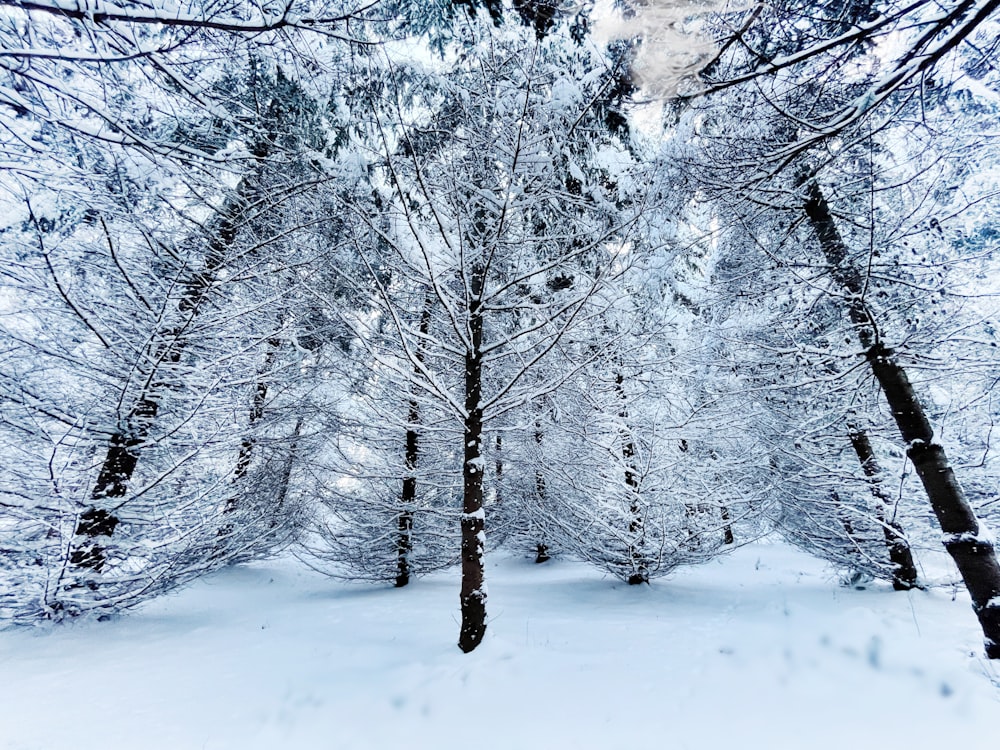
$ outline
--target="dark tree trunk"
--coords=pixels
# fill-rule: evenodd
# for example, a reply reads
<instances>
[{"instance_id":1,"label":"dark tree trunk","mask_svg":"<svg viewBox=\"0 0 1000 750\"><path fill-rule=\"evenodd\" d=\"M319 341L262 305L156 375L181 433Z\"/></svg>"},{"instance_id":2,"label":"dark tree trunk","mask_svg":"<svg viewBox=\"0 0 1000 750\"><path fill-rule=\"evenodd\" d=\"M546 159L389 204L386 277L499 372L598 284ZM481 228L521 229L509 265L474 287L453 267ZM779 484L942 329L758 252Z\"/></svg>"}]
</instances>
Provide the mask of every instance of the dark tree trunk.
<instances>
[{"instance_id":1,"label":"dark tree trunk","mask_svg":"<svg viewBox=\"0 0 1000 750\"><path fill-rule=\"evenodd\" d=\"M298 451L303 422L303 418L299 416L292 434L293 441L290 445L282 470L280 481L278 485L278 498L277 509L280 511L285 504L292 474Z\"/></svg>"},{"instance_id":2,"label":"dark tree trunk","mask_svg":"<svg viewBox=\"0 0 1000 750\"><path fill-rule=\"evenodd\" d=\"M420 418L418 404L414 399L409 402L408 422L410 426L407 430L405 438L405 468L407 473L403 480L400 498L400 508L397 518L396 562L397 571L395 581L395 587L405 587L410 582L410 555L412 551L413 507L416 497L416 478L414 473L416 469L419 451L417 427Z\"/></svg>"},{"instance_id":3,"label":"dark tree trunk","mask_svg":"<svg viewBox=\"0 0 1000 750\"><path fill-rule=\"evenodd\" d=\"M269 387L267 379L271 372L281 344L280 339L272 338L267 341L269 346L259 380L255 387L248 423L250 429L263 418ZM233 483L237 482L245 476L248 472L256 441L255 437L249 431L242 441L233 476ZM224 512L234 512L238 502L234 496L227 500Z\"/></svg>"},{"instance_id":4,"label":"dark tree trunk","mask_svg":"<svg viewBox=\"0 0 1000 750\"><path fill-rule=\"evenodd\" d=\"M125 427L112 434L107 452L91 495L91 505L79 515L69 557L71 566L101 572L107 561L107 552L99 537L111 537L120 520L115 514L119 502L125 495L139 458L140 448L146 437L150 424L157 414L158 404L153 400L143 397L125 418Z\"/></svg>"},{"instance_id":5,"label":"dark tree trunk","mask_svg":"<svg viewBox=\"0 0 1000 750\"><path fill-rule=\"evenodd\" d=\"M813 180L807 186L806 214L819 240L833 277L844 289L848 297L848 311L874 376L880 385L907 448L907 454L921 481L944 534L944 545L959 569L984 633L987 657L1000 659L1000 565L990 539L979 536L979 524L949 463L943 446L934 442L933 431L906 373L894 356L894 352L878 340L876 328L864 302L865 283L860 271L848 262L848 252L817 181Z\"/></svg>"},{"instance_id":6,"label":"dark tree trunk","mask_svg":"<svg viewBox=\"0 0 1000 750\"><path fill-rule=\"evenodd\" d=\"M292 433L292 441L289 446L282 468L275 494L277 500L270 525L271 530L277 527L278 521L281 517L286 503L291 477L296 460L299 447L299 442L304 419L299 416Z\"/></svg>"},{"instance_id":7,"label":"dark tree trunk","mask_svg":"<svg viewBox=\"0 0 1000 750\"><path fill-rule=\"evenodd\" d=\"M630 516L629 533L631 542L628 551L633 567L633 571L628 579L628 584L635 585L649 582L649 572L646 560L642 550L644 539L644 521L638 501L639 485L634 464L635 451L633 442L630 435L623 445L622 452L625 465L625 481L629 496L629 512Z\"/></svg>"},{"instance_id":8,"label":"dark tree trunk","mask_svg":"<svg viewBox=\"0 0 1000 750\"><path fill-rule=\"evenodd\" d=\"M472 652L481 642L486 631L486 588L484 579L485 517L483 505L484 465L482 446L482 381L483 371L482 354L483 320L481 301L484 283L482 269L476 268L472 272L469 318L471 345L465 359L465 398L463 492L463 513L461 521L462 583L460 596L462 620L458 645L464 653Z\"/></svg>"},{"instance_id":9,"label":"dark tree trunk","mask_svg":"<svg viewBox=\"0 0 1000 750\"><path fill-rule=\"evenodd\" d=\"M888 516L888 510L894 503L882 487L880 469L866 431L856 427L850 431L850 440L864 472L868 480L871 493L875 501L876 520L882 526L890 560L893 566L893 576L892 583L895 590L908 590L918 587L918 576L910 546L903 533L900 525Z\"/></svg>"},{"instance_id":10,"label":"dark tree trunk","mask_svg":"<svg viewBox=\"0 0 1000 750\"><path fill-rule=\"evenodd\" d=\"M727 505L721 504L721 519L723 522L723 541L724 545L732 545L736 542L731 522L731 515ZM708 455L713 462L719 460L719 456L713 448ZM682 440L682 450L686 453L688 449L686 440Z\"/></svg>"},{"instance_id":11,"label":"dark tree trunk","mask_svg":"<svg viewBox=\"0 0 1000 750\"><path fill-rule=\"evenodd\" d=\"M73 545L70 555L70 563L76 567L92 569L96 572L102 572L107 559L105 547L98 541L99 537L104 536L111 537L120 520L107 510L91 506L79 516L75 530L75 535L83 538L80 542Z\"/></svg>"},{"instance_id":12,"label":"dark tree trunk","mask_svg":"<svg viewBox=\"0 0 1000 750\"><path fill-rule=\"evenodd\" d=\"M857 552L859 545L855 537L855 531L850 517L844 512L843 505L838 492L832 491L830 497L836 509L838 518L845 533Z\"/></svg>"},{"instance_id":13,"label":"dark tree trunk","mask_svg":"<svg viewBox=\"0 0 1000 750\"><path fill-rule=\"evenodd\" d=\"M735 543L735 539L731 523L731 516L728 507L725 505L721 505L721 518L724 524L723 528L724 540L723 539L725 545L731 545Z\"/></svg>"},{"instance_id":14,"label":"dark tree trunk","mask_svg":"<svg viewBox=\"0 0 1000 750\"><path fill-rule=\"evenodd\" d=\"M540 466L537 466L535 474L535 499L537 508L544 508L546 500L546 485L545 478ZM543 541L536 541L536 550L535 563L540 564L546 562L551 559L548 545ZM543 437L540 420L536 418L535 425L534 439L539 451L539 459L541 455L541 448ZM541 535L540 529L536 529L540 535Z\"/></svg>"},{"instance_id":15,"label":"dark tree trunk","mask_svg":"<svg viewBox=\"0 0 1000 750\"><path fill-rule=\"evenodd\" d=\"M956 563L971 597L974 609L984 631L986 651L989 658L1000 659L1000 568L992 542L980 533L979 523L949 463L943 446L935 442L932 429L903 368L895 360L892 352L879 343L869 349L868 358L875 376L882 388L907 448L907 454L921 480L944 534L944 546Z\"/></svg>"},{"instance_id":16,"label":"dark tree trunk","mask_svg":"<svg viewBox=\"0 0 1000 750\"><path fill-rule=\"evenodd\" d=\"M240 482L248 473L257 441L252 431L254 426L263 418L269 387L267 379L271 372L281 344L280 339L272 338L267 340L269 347L254 392L248 422L248 429L241 443L230 485L230 493L223 506L222 513L223 518L236 512L239 506ZM221 538L230 536L234 529L232 521L221 523L216 535ZM224 554L224 549L220 548L218 554Z\"/></svg>"},{"instance_id":17,"label":"dark tree trunk","mask_svg":"<svg viewBox=\"0 0 1000 750\"><path fill-rule=\"evenodd\" d=\"M123 426L113 434L91 495L91 504L79 517L69 557L71 565L101 573L107 561L107 551L99 539L103 536L110 538L119 521L115 513L122 502L139 461L143 445L159 411L160 393L172 385L169 374L164 375L164 370L179 362L185 345L187 331L205 300L236 236L250 183L245 179L237 189L237 193L220 211L217 222L210 234L204 270L188 277L183 283L183 292L178 304L178 311L185 317L177 325L164 328L153 339L154 343L144 353L142 365L149 367L141 393L123 421Z\"/></svg>"},{"instance_id":18,"label":"dark tree trunk","mask_svg":"<svg viewBox=\"0 0 1000 750\"><path fill-rule=\"evenodd\" d=\"M629 542L627 553L632 569L627 581L630 586L649 582L649 569L642 549L644 538L644 521L639 504L639 484L635 459L635 446L631 431L628 426L628 412L624 387L624 375L620 371L616 375L616 389L622 402L622 406L619 415L622 420L622 457L625 470L624 476L629 505Z\"/></svg>"},{"instance_id":19,"label":"dark tree trunk","mask_svg":"<svg viewBox=\"0 0 1000 750\"><path fill-rule=\"evenodd\" d=\"M495 473L496 487L495 498L497 506L503 505L503 476L504 470L502 446L502 435L497 435L495 439Z\"/></svg>"},{"instance_id":20,"label":"dark tree trunk","mask_svg":"<svg viewBox=\"0 0 1000 750\"><path fill-rule=\"evenodd\" d=\"M397 573L394 586L401 587L408 585L411 574L410 556L413 548L412 534L414 519L414 506L416 499L417 487L415 474L419 456L419 435L420 417L419 404L415 398L410 398L408 414L408 427L405 437L405 475L402 486L400 511L397 517L397 539L396 543ZM419 325L420 338L416 350L416 356L419 362L424 362L425 341L430 325L431 303L429 299L425 301ZM419 368L414 374L419 377Z\"/></svg>"}]
</instances>

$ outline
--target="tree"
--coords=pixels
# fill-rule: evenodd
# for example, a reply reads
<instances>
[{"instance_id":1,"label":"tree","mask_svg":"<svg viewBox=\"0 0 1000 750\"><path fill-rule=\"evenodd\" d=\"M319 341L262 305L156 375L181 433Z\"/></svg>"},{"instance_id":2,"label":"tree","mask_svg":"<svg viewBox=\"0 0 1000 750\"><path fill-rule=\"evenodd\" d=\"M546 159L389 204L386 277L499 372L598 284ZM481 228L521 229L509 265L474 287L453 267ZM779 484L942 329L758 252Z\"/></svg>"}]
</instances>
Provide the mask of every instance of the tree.
<instances>
[{"instance_id":1,"label":"tree","mask_svg":"<svg viewBox=\"0 0 1000 750\"><path fill-rule=\"evenodd\" d=\"M497 27L474 16L467 21L460 63L447 78L430 72L417 94L392 77L387 105L371 113L381 144L374 185L379 194L375 204L359 204L352 209L378 241L363 249L383 332L357 322L357 337L366 341L377 367L403 384L402 393L419 392L449 418L453 432L462 445L462 623L459 645L465 652L476 648L485 633L486 593L484 579L486 434L494 421L551 391L580 367L561 348L572 330L603 311L598 292L621 272L623 249L636 225L638 204L623 201L633 182L631 157L616 139L604 137L589 148L602 149L601 179L589 179L574 163L573 149L587 149L583 123L605 83L596 75L581 86L560 67L569 60L576 69L600 70L600 62L554 38L526 40L520 25ZM433 117L446 117L454 138L429 154L421 148L423 134L445 129ZM425 335L420 310L429 298L433 313ZM543 386L528 377L542 368L552 373ZM554 289L546 283L558 277L568 281ZM430 112L423 102L441 103Z\"/></svg>"},{"instance_id":2,"label":"tree","mask_svg":"<svg viewBox=\"0 0 1000 750\"><path fill-rule=\"evenodd\" d=\"M974 11L964 2L945 26L930 21L903 56L890 66L890 78L880 78L876 66L858 66L861 76L811 78L803 74L820 63L812 56L806 66L783 68L756 91L742 90L729 100L762 114L770 107L773 115L755 118L756 142L730 140L726 166L715 160L713 186L721 195L723 183L741 187L732 202L741 200L767 208L743 212L760 216L778 206L789 213L777 245L761 242L753 218L743 220L773 267L785 267L838 302L851 332L844 342L862 346L864 364L881 388L908 453L946 535L945 544L967 582L975 610L986 635L988 655L997 656L997 615L993 603L1000 586L1000 567L990 543L978 535L978 525L947 460L943 446L936 442L927 414L917 398L904 364L905 357L888 345L887 338L902 341L901 333L891 333L895 321L876 296L905 278L896 271L880 276L882 244L873 219L865 223L859 245L853 242L858 233L831 208L830 192L846 186L845 194L872 203L871 196L891 193L893 188L868 189L881 166L874 142L895 125L891 110L874 110L874 106L897 92L896 106L905 107L905 95L917 92L902 88L917 68L924 71L984 19L985 4ZM741 50L718 64L739 67L748 51L754 55L754 38L741 31ZM862 190L849 191L854 164L872 168ZM793 256L785 242L799 242L813 249L814 256ZM836 136L841 139L826 153L808 150ZM814 128L815 112L838 112ZM954 21L957 36L935 36ZM843 216L859 217L856 202L852 209L840 209ZM846 55L830 68L837 71L849 65ZM883 111L885 119L873 122L868 115ZM910 298L910 310L919 309L920 301Z\"/></svg>"},{"instance_id":3,"label":"tree","mask_svg":"<svg viewBox=\"0 0 1000 750\"><path fill-rule=\"evenodd\" d=\"M226 111L228 93L206 85L205 69L220 59L256 49L276 59L293 51L303 34L340 42L365 43L347 30L352 21L357 31L367 8L343 7L337 2L304 3L288 2L275 7L243 2L218 4L192 0L180 4L161 2L70 2L5 0L0 6L3 20L0 30L0 124L16 136L3 144L11 163L31 172L30 154L38 147L18 120L49 124L76 136L108 144L135 148L158 157L217 169L230 167L232 157L187 137L185 133L162 127L164 118L186 108L195 108L209 123ZM137 88L143 93L135 99L125 92Z\"/></svg>"},{"instance_id":4,"label":"tree","mask_svg":"<svg viewBox=\"0 0 1000 750\"><path fill-rule=\"evenodd\" d=\"M17 499L16 513L44 519L49 531L28 550L38 568L34 598L14 601L15 616L28 618L121 608L218 566L268 552L289 541L298 511L288 494L293 446L301 442L299 420L274 408L290 396L278 373L301 356L289 348L300 323L280 307L297 293L297 266L316 251L306 242L290 253L289 233L311 224L294 200L309 177L303 154L316 113L299 89L282 76L254 70L257 102L264 102L252 127L255 166L232 190L206 196L196 179L181 185L167 169L145 173L172 186L169 204L156 200L157 190L110 193L106 187L77 211L63 212L57 203L39 214L33 207L44 194L28 194L23 225L8 228L6 248L19 261L4 282L18 309L5 319L4 334L12 349L3 371L5 406L14 429L31 436L38 455L2 489ZM48 330L41 336L25 337L44 321ZM121 166L113 174L126 183L132 176ZM144 214L157 217L146 225L134 217ZM56 442L46 436L59 429Z\"/></svg>"}]
</instances>

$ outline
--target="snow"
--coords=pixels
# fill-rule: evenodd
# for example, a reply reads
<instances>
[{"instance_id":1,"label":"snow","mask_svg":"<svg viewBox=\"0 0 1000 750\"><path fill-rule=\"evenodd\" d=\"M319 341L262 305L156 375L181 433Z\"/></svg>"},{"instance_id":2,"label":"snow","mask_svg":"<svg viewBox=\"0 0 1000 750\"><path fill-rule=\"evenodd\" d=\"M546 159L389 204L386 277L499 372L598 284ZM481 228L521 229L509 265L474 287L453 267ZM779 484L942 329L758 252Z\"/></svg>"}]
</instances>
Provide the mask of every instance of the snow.
<instances>
[{"instance_id":1,"label":"snow","mask_svg":"<svg viewBox=\"0 0 1000 750\"><path fill-rule=\"evenodd\" d=\"M971 532L953 533L946 533L942 534L942 543L946 546L954 544L973 543L992 545L994 544L994 538L992 532L981 520L979 523L979 530L975 533Z\"/></svg>"},{"instance_id":2,"label":"snow","mask_svg":"<svg viewBox=\"0 0 1000 750\"><path fill-rule=\"evenodd\" d=\"M414 748L501 748L703 748L983 747L983 737L995 734L1000 710L1000 689L988 677L981 636L967 598L942 591L899 593L879 584L860 591L838 587L823 564L783 546L760 544L646 587L620 585L575 562L555 560L540 566L510 557L490 560L491 619L484 644L468 656L458 651L458 571L434 575L400 590L337 583L289 559L228 569L124 618L0 633L0 748L10 750L142 748L146 750L405 747Z\"/></svg>"}]
</instances>

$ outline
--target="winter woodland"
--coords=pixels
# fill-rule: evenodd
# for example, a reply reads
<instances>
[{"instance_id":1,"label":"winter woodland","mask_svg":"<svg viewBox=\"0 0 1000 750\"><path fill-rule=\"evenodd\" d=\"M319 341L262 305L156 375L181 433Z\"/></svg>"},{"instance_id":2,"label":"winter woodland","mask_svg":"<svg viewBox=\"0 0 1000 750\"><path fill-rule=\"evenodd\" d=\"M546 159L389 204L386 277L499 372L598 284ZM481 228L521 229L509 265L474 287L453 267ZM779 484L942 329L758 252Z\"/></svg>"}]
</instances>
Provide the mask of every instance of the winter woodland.
<instances>
[{"instance_id":1,"label":"winter woodland","mask_svg":"<svg viewBox=\"0 0 1000 750\"><path fill-rule=\"evenodd\" d=\"M880 578L900 591L939 585L921 561L947 553L971 599L988 658L1000 658L1000 567L988 527L1000 523L1000 388L1000 66L1000 1L567 2L559 0L252 0L0 0L0 626L119 613L223 567L289 552L333 578L405 585L434 570L461 569L459 648L468 653L481 643L490 617L485 560L501 548L541 563L560 556L581 560L628 584L648 584L772 534L831 564L848 584Z\"/></svg>"}]
</instances>

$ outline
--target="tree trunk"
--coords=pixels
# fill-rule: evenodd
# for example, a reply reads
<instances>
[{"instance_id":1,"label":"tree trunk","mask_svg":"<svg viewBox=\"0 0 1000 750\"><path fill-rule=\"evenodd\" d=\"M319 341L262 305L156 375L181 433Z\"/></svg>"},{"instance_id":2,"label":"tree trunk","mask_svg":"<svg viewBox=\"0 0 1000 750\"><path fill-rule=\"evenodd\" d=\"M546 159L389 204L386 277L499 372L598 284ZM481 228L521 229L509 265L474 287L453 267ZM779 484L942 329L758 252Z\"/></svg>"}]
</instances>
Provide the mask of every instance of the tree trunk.
<instances>
[{"instance_id":1,"label":"tree trunk","mask_svg":"<svg viewBox=\"0 0 1000 750\"><path fill-rule=\"evenodd\" d=\"M74 531L75 537L71 546L69 559L72 566L100 573L106 564L107 556L106 548L98 539L103 536L111 537L120 520L115 514L119 500L124 497L139 458L140 448L146 437L148 429L158 410L158 402L143 396L125 418L125 426L114 433L111 437L106 455L91 495L91 505L80 514Z\"/></svg>"},{"instance_id":2,"label":"tree trunk","mask_svg":"<svg viewBox=\"0 0 1000 750\"><path fill-rule=\"evenodd\" d=\"M628 426L628 412L624 387L624 375L619 371L616 375L616 389L622 403L619 415L622 421L622 456L624 467L624 476L629 505L629 544L627 548L627 554L632 570L627 580L628 585L649 584L649 569L642 550L644 538L644 522L639 505L639 484L635 462L635 446L631 431Z\"/></svg>"},{"instance_id":3,"label":"tree trunk","mask_svg":"<svg viewBox=\"0 0 1000 750\"><path fill-rule=\"evenodd\" d=\"M907 448L907 454L921 480L944 534L944 546L955 562L972 599L973 607L984 631L986 652L990 659L1000 659L1000 568L992 542L985 535L981 537L979 523L949 463L943 446L935 442L932 429L903 368L896 362L891 350L878 343L869 350L868 358L875 376L882 388Z\"/></svg>"},{"instance_id":4,"label":"tree trunk","mask_svg":"<svg viewBox=\"0 0 1000 750\"><path fill-rule=\"evenodd\" d=\"M535 499L537 507L541 508L544 507L546 499L546 486L544 474L541 469L540 465L536 465L535 478ZM536 542L536 550L535 563L540 564L550 560L549 547L544 541L540 540ZM541 456L541 448L543 437L540 420L536 418L535 425L534 439L539 451L539 460ZM541 534L540 528L536 528L537 533Z\"/></svg>"},{"instance_id":5,"label":"tree trunk","mask_svg":"<svg viewBox=\"0 0 1000 750\"><path fill-rule=\"evenodd\" d=\"M303 418L299 416L292 434L293 441L289 446L288 452L283 465L277 492L276 513L272 515L271 528L275 527L281 511L286 502L291 477L297 455L303 422Z\"/></svg>"},{"instance_id":6,"label":"tree trunk","mask_svg":"<svg viewBox=\"0 0 1000 750\"><path fill-rule=\"evenodd\" d=\"M269 338L268 343L269 347L255 387L249 415L247 432L243 438L230 484L230 493L221 509L223 518L236 512L239 506L240 482L248 472L257 441L251 429L263 418L269 388L267 378L271 372L281 344L279 338ZM233 524L231 520L221 524L216 533L217 537L222 538L230 536L233 532ZM219 553L224 554L224 548L219 547Z\"/></svg>"},{"instance_id":7,"label":"tree trunk","mask_svg":"<svg viewBox=\"0 0 1000 750\"><path fill-rule=\"evenodd\" d=\"M495 477L496 485L495 500L497 506L502 506L503 500L503 474L504 470L502 446L502 436L498 434L495 439Z\"/></svg>"},{"instance_id":8,"label":"tree trunk","mask_svg":"<svg viewBox=\"0 0 1000 750\"><path fill-rule=\"evenodd\" d=\"M731 545L735 543L735 539L731 523L731 516L728 507L725 505L721 505L721 518L723 522L724 545Z\"/></svg>"},{"instance_id":9,"label":"tree trunk","mask_svg":"<svg viewBox=\"0 0 1000 750\"><path fill-rule=\"evenodd\" d=\"M853 447L868 480L871 493L875 501L875 518L882 527L893 571L892 585L895 590L908 590L918 587L918 576L911 549L898 523L888 517L888 508L893 505L893 501L886 493L881 484L881 470L878 464L866 431L854 426L849 435Z\"/></svg>"},{"instance_id":10,"label":"tree trunk","mask_svg":"<svg viewBox=\"0 0 1000 750\"><path fill-rule=\"evenodd\" d=\"M414 474L417 464L419 449L417 427L420 418L418 403L413 399L409 403L408 426L405 437L405 465L406 475L403 480L400 498L400 508L397 518L396 562L397 571L395 581L395 587L405 587L410 582L410 555L412 550L413 507L416 497L416 478Z\"/></svg>"},{"instance_id":11,"label":"tree trunk","mask_svg":"<svg viewBox=\"0 0 1000 750\"><path fill-rule=\"evenodd\" d=\"M301 416L297 419L292 435L293 441L289 447L288 453L282 470L281 479L279 483L279 497L278 508L284 505L286 499L292 473L297 456L302 428L304 420Z\"/></svg>"},{"instance_id":12,"label":"tree trunk","mask_svg":"<svg viewBox=\"0 0 1000 750\"><path fill-rule=\"evenodd\" d=\"M469 318L471 349L466 353L463 486L463 513L461 521L462 581L460 598L462 619L458 646L466 653L471 652L482 642L486 628L486 605L487 593L484 578L485 516L483 505L484 470L485 466L482 451L482 352L483 320L481 300L484 283L482 269L475 268L472 273Z\"/></svg>"},{"instance_id":13,"label":"tree trunk","mask_svg":"<svg viewBox=\"0 0 1000 750\"><path fill-rule=\"evenodd\" d=\"M271 372L281 344L280 339L272 338L267 341L269 346L261 373L255 388L248 423L250 429L263 418L269 386L266 379ZM243 478L248 472L256 441L253 435L249 431L242 441L233 476L234 483ZM237 503L235 496L227 500L223 513L227 513L235 510Z\"/></svg>"},{"instance_id":14,"label":"tree trunk","mask_svg":"<svg viewBox=\"0 0 1000 750\"><path fill-rule=\"evenodd\" d=\"M877 330L864 302L865 283L859 270L847 262L848 252L817 181L813 180L808 183L805 212L819 240L833 277L844 289L848 297L848 312L863 346L872 372L882 389L907 449L907 454L921 481L944 534L944 545L961 573L984 633L987 657L1000 659L1000 567L992 542L985 536L979 537L979 524L949 463L943 446L934 442L933 431L906 373L893 354L877 337Z\"/></svg>"},{"instance_id":15,"label":"tree trunk","mask_svg":"<svg viewBox=\"0 0 1000 750\"><path fill-rule=\"evenodd\" d=\"M143 445L159 410L160 392L169 385L162 375L162 367L179 362L185 343L185 333L198 313L235 238L250 182L243 180L237 189L237 193L220 211L218 223L211 234L203 271L193 274L183 282L183 293L178 303L178 310L187 317L177 325L161 330L144 353L144 364L149 364L149 371L139 396L123 421L123 426L112 435L91 498L91 504L79 517L70 551L71 566L102 572L107 559L106 549L98 539L102 536L111 537L120 520L114 514L121 502L110 502L124 498L138 463Z\"/></svg>"},{"instance_id":16,"label":"tree trunk","mask_svg":"<svg viewBox=\"0 0 1000 750\"><path fill-rule=\"evenodd\" d=\"M420 417L419 404L415 398L410 398L408 415L408 427L405 437L405 475L402 486L400 508L397 518L397 538L396 545L397 573L394 586L401 587L408 585L411 574L410 556L413 548L412 535L414 516L413 507L416 500L416 471L419 454L419 434ZM416 356L419 362L424 362L425 341L430 325L430 299L424 303L419 326L421 337L416 349ZM416 376L421 375L417 369Z\"/></svg>"},{"instance_id":17,"label":"tree trunk","mask_svg":"<svg viewBox=\"0 0 1000 750\"><path fill-rule=\"evenodd\" d=\"M720 507L721 519L723 522L723 541L724 545L732 545L736 542L731 522L731 514L728 507L722 503ZM714 461L719 461L719 454L713 449L709 453L710 460ZM681 440L681 448L686 453L688 449L686 440Z\"/></svg>"}]
</instances>

